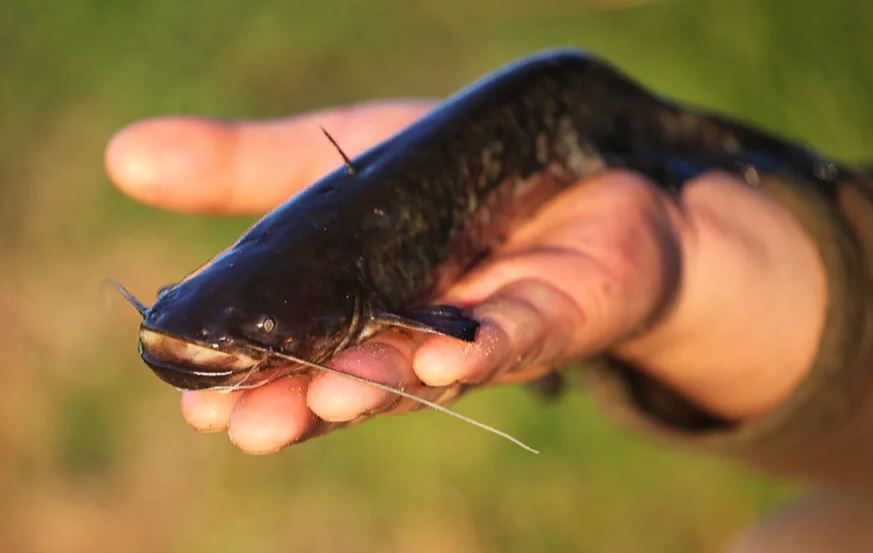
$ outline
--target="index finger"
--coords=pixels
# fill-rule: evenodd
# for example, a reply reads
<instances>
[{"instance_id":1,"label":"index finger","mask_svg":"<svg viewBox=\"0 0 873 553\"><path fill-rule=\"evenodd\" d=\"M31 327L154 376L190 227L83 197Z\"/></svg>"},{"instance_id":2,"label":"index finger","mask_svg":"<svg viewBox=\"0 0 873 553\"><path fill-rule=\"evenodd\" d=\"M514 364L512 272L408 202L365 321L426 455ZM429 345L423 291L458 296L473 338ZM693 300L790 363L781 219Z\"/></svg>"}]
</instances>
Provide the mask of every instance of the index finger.
<instances>
[{"instance_id":1,"label":"index finger","mask_svg":"<svg viewBox=\"0 0 873 553\"><path fill-rule=\"evenodd\" d=\"M272 208L342 163L335 149L323 136L320 127L326 128L349 155L355 155L391 136L423 115L433 104L423 100L398 101L370 103L316 111L280 120L239 122L193 117L163 117L141 121L122 129L111 140L105 152L105 164L108 175L119 189L142 203L185 212L232 213L262 213Z\"/></svg>"}]
</instances>

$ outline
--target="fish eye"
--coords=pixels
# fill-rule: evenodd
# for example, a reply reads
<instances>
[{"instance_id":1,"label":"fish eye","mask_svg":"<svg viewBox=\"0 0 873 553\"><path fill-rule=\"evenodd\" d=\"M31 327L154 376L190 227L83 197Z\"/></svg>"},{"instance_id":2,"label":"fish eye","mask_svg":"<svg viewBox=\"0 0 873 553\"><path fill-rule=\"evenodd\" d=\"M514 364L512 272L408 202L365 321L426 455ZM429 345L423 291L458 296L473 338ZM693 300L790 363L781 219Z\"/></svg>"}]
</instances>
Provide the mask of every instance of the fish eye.
<instances>
[{"instance_id":1,"label":"fish eye","mask_svg":"<svg viewBox=\"0 0 873 553\"><path fill-rule=\"evenodd\" d=\"M258 323L257 327L266 333L271 333L275 329L276 325L275 320L270 317L265 317Z\"/></svg>"}]
</instances>

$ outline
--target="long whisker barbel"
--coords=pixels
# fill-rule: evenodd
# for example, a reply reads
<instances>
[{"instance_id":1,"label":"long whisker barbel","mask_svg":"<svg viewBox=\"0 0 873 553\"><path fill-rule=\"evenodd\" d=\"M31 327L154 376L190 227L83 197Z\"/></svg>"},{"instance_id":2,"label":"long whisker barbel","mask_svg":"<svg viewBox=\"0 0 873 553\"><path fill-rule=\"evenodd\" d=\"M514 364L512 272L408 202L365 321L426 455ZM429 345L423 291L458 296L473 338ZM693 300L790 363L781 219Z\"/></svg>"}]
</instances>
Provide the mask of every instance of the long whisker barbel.
<instances>
[{"instance_id":1,"label":"long whisker barbel","mask_svg":"<svg viewBox=\"0 0 873 553\"><path fill-rule=\"evenodd\" d=\"M238 382L227 388L226 392L233 392L244 388L243 387L250 377L260 369L261 369L266 362L267 358L265 357L264 359L255 364L250 368L242 379Z\"/></svg>"},{"instance_id":2,"label":"long whisker barbel","mask_svg":"<svg viewBox=\"0 0 873 553\"><path fill-rule=\"evenodd\" d=\"M420 397L400 389L367 378L352 374L290 355L261 348L252 347L269 355L281 358L329 373L338 375L353 381L368 385L376 388L416 402L439 412L450 416L500 437L531 453L539 454L539 451L511 435L496 428L466 416L435 402Z\"/></svg>"},{"instance_id":3,"label":"long whisker barbel","mask_svg":"<svg viewBox=\"0 0 873 553\"><path fill-rule=\"evenodd\" d=\"M113 279L108 277L103 281L117 290L139 313L145 319L149 308L141 302L120 283Z\"/></svg>"}]
</instances>

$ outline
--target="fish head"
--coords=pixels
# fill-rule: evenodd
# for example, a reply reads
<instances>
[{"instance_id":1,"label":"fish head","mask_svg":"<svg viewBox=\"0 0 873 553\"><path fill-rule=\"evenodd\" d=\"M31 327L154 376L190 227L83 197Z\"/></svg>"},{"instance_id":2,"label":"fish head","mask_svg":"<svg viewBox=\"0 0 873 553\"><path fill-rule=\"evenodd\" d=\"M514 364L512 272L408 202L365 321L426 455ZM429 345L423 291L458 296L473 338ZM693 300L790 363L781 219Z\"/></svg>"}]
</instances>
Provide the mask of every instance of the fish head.
<instances>
[{"instance_id":1,"label":"fish head","mask_svg":"<svg viewBox=\"0 0 873 553\"><path fill-rule=\"evenodd\" d=\"M360 296L342 279L298 263L296 267L241 262L250 260L228 255L214 261L178 284L164 288L153 305L146 310L140 331L139 344L140 355L160 378L180 389L235 389L255 387L285 375L308 370L274 354L279 353L312 362L322 363L352 340L360 319Z\"/></svg>"}]
</instances>

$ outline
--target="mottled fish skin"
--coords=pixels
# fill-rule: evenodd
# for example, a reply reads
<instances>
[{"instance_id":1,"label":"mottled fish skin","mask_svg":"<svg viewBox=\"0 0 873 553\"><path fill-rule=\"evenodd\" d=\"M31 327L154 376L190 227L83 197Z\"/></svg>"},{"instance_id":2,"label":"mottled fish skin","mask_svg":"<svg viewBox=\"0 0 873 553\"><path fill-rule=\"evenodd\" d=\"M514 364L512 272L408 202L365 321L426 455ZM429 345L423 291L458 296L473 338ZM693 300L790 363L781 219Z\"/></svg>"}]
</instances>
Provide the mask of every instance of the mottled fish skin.
<instances>
[{"instance_id":1,"label":"mottled fish skin","mask_svg":"<svg viewBox=\"0 0 873 553\"><path fill-rule=\"evenodd\" d=\"M426 305L500 241L507 231L566 186L610 168L627 168L643 173L666 190L676 193L685 181L704 170L722 168L754 184L761 173L786 173L800 177L823 195L833 194L834 183L850 172L805 149L728 120L660 100L606 64L578 51L558 50L538 54L505 67L456 94L417 123L354 160L355 173L340 168L258 221L237 243L178 284L164 291L146 314L142 328L227 352L251 344L321 362L375 330L372 320L379 311L393 312ZM243 371L211 375L183 363L157 363L146 347L142 356L162 378L179 388L194 389L239 385ZM257 368L267 374L275 363L268 360ZM244 375L249 386L267 381Z\"/></svg>"}]
</instances>

